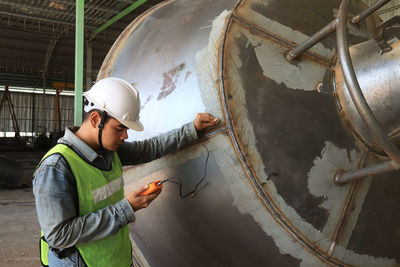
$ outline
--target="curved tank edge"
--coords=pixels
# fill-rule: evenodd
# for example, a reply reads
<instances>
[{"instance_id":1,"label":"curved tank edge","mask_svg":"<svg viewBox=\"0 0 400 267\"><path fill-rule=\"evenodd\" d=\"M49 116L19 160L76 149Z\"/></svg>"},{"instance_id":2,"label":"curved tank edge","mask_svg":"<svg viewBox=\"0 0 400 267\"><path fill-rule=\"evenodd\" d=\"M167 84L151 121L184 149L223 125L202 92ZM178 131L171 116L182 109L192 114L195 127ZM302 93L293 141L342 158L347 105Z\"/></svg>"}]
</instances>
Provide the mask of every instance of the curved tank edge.
<instances>
[{"instance_id":1,"label":"curved tank edge","mask_svg":"<svg viewBox=\"0 0 400 267\"><path fill-rule=\"evenodd\" d=\"M241 150L233 128L228 121L230 120L228 111L225 102L225 115L228 126L229 132L233 146L237 149L238 156L247 175L249 180L252 185L267 209L285 229L307 249L326 262L340 266L347 265L324 254L320 254L310 242L304 238L301 234L297 233L295 228L290 223L276 208L271 200L269 200L262 187L257 180L253 170L248 166ZM157 9L175 0L170 0L161 3L151 9L150 9L139 18L133 22L128 26L117 40L108 54L102 66L98 76L98 79L105 77L109 69L108 68L112 65L114 58L118 51L117 48L118 44L124 41L127 36L134 30L135 26ZM220 51L220 69L219 77L223 77L223 63L224 49L222 44ZM226 25L224 36L226 37L231 19L234 11L242 2L242 0L238 0L231 14L229 21ZM224 90L224 82L222 78L219 83L222 97L226 97Z\"/></svg>"}]
</instances>

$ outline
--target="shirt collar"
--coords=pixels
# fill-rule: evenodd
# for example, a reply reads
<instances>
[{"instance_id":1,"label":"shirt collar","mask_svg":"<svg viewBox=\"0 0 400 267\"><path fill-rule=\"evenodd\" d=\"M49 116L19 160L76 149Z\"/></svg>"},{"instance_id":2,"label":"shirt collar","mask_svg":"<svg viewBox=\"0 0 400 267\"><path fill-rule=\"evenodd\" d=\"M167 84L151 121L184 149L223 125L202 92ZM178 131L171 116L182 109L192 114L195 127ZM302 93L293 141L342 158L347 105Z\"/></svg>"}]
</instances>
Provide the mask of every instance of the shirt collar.
<instances>
[{"instance_id":1,"label":"shirt collar","mask_svg":"<svg viewBox=\"0 0 400 267\"><path fill-rule=\"evenodd\" d=\"M99 155L90 147L78 137L77 137L71 129L67 128L66 127L65 132L64 136L57 142L65 144L69 146L72 146L74 150L75 150L91 162L93 162Z\"/></svg>"}]
</instances>

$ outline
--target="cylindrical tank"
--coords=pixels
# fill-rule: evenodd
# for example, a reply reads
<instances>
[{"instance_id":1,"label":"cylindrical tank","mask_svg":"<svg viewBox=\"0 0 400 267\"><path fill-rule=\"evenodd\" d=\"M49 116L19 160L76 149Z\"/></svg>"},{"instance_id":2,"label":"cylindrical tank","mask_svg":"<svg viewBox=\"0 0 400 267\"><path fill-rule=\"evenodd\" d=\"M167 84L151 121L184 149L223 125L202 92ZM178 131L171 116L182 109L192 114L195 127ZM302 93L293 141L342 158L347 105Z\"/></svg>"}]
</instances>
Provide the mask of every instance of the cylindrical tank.
<instances>
[{"instance_id":1,"label":"cylindrical tank","mask_svg":"<svg viewBox=\"0 0 400 267\"><path fill-rule=\"evenodd\" d=\"M139 266L332 266L395 266L400 264L399 217L397 206L400 200L398 172L365 179L339 186L334 184L333 177L337 169L352 170L374 163L376 159L370 154L363 153L337 108L332 79L336 62L335 36L331 35L305 53L301 58L293 62L286 61L287 52L336 18L339 3L335 0L198 0L170 0L155 6L129 25L111 48L101 68L98 79L108 76L120 77L134 84L139 89L142 103L141 116L145 129L144 133L129 132L129 140L138 140L151 137L178 127L193 120L197 112L210 112L221 119L220 125L202 136L199 142L180 151L147 164L124 169L125 189L127 193L139 186L157 180L169 179L182 182L182 194L190 192L202 181L195 193L182 199L177 184L166 183L160 196L147 208L136 213L136 222L131 227L135 264ZM356 44L371 39L377 18L370 17L359 25L349 25L349 43ZM352 1L351 14L357 14L365 8L359 1Z\"/></svg>"},{"instance_id":2,"label":"cylindrical tank","mask_svg":"<svg viewBox=\"0 0 400 267\"><path fill-rule=\"evenodd\" d=\"M391 43L392 50L388 53L380 54L380 48L374 39L351 47L350 52L358 81L369 106L380 124L383 128L385 133L393 139L397 145L400 145L400 86L399 79L400 67L399 63L400 57L400 41L396 40ZM346 121L350 122L350 126L353 130L355 137L372 150L382 153L382 150L371 135L368 128L364 123L359 114L349 94L341 72L340 64L338 63L335 69L336 76L335 77L336 91L339 109Z\"/></svg>"}]
</instances>

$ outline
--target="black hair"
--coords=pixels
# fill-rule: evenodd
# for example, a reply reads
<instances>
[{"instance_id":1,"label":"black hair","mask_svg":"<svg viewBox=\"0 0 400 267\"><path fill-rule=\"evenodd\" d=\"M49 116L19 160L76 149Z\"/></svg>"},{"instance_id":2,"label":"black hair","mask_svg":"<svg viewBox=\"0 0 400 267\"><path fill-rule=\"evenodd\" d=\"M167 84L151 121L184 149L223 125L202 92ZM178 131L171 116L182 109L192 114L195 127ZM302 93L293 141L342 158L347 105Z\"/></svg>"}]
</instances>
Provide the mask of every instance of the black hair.
<instances>
[{"instance_id":1,"label":"black hair","mask_svg":"<svg viewBox=\"0 0 400 267\"><path fill-rule=\"evenodd\" d=\"M101 115L103 111L102 111L98 109L93 109L88 112L84 112L84 117L83 121L84 121L88 120L90 116L93 112L97 112ZM111 118L112 118L111 116L107 115L105 118L104 124L105 123Z\"/></svg>"}]
</instances>

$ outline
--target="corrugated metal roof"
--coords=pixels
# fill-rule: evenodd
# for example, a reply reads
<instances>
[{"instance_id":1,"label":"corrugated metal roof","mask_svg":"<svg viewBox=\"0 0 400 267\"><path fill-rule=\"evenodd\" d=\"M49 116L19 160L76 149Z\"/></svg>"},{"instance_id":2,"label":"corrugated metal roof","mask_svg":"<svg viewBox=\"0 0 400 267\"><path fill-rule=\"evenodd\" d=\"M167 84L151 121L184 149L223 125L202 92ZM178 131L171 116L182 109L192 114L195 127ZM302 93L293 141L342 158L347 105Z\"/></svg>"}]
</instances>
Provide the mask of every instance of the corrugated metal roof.
<instances>
[{"instance_id":1,"label":"corrugated metal roof","mask_svg":"<svg viewBox=\"0 0 400 267\"><path fill-rule=\"evenodd\" d=\"M46 87L51 87L51 81L58 81L73 82L74 78L75 18L75 10L76 0L1 0L0 5L0 85L13 85L37 87L43 87L42 73L46 70ZM97 73L106 54L117 37L134 18L162 0L148 0L148 1L94 37L90 42L93 49L92 66L93 80L95 80ZM135 2L131 0L85 0L85 39L91 39L95 30ZM45 60L50 54L50 61Z\"/></svg>"}]
</instances>

